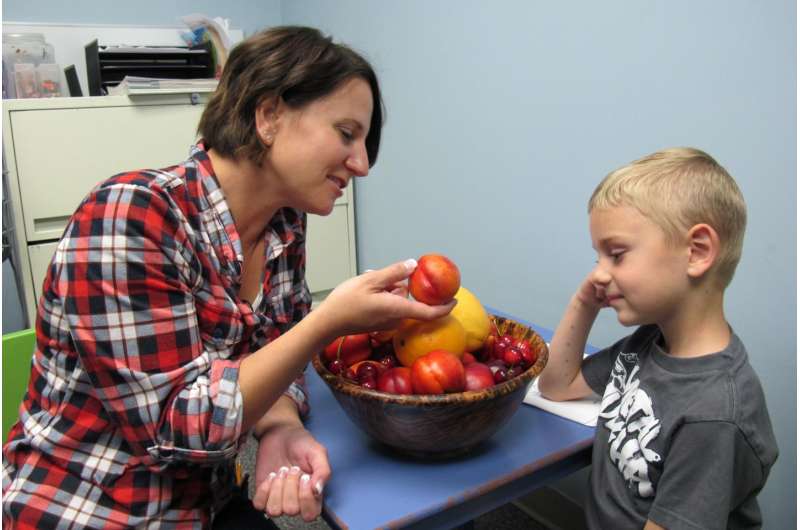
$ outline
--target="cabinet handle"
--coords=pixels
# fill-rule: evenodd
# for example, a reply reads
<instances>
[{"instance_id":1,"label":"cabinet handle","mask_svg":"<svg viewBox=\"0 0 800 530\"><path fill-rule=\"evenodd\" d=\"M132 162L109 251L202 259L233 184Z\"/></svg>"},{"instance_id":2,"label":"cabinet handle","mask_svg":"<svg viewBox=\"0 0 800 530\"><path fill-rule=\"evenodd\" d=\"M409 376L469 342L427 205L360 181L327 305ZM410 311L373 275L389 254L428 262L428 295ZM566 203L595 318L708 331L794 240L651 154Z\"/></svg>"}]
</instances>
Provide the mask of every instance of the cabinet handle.
<instances>
[{"instance_id":1,"label":"cabinet handle","mask_svg":"<svg viewBox=\"0 0 800 530\"><path fill-rule=\"evenodd\" d=\"M34 232L58 230L63 230L71 216L56 216L58 217L40 218L33 219L34 228Z\"/></svg>"}]
</instances>

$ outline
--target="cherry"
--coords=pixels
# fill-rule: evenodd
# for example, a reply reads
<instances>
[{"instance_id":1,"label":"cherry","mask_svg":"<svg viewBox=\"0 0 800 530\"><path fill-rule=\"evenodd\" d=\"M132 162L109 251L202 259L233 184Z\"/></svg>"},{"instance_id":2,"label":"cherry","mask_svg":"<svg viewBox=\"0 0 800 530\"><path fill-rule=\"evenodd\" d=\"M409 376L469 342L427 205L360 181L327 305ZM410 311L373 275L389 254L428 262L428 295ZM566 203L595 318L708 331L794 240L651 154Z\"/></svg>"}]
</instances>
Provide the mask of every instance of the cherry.
<instances>
[{"instance_id":1,"label":"cherry","mask_svg":"<svg viewBox=\"0 0 800 530\"><path fill-rule=\"evenodd\" d=\"M526 351L530 352L532 350L531 346L529 342L523 339L519 339L514 342L513 346L518 349L522 353L526 352Z\"/></svg>"},{"instance_id":2,"label":"cherry","mask_svg":"<svg viewBox=\"0 0 800 530\"><path fill-rule=\"evenodd\" d=\"M360 363L356 371L356 375L359 380L367 378L376 379L378 375L378 369L373 365L369 363Z\"/></svg>"},{"instance_id":3,"label":"cherry","mask_svg":"<svg viewBox=\"0 0 800 530\"><path fill-rule=\"evenodd\" d=\"M361 380L359 384L364 388L366 388L372 390L376 390L377 388L377 383L375 378L366 378L363 380Z\"/></svg>"},{"instance_id":4,"label":"cherry","mask_svg":"<svg viewBox=\"0 0 800 530\"><path fill-rule=\"evenodd\" d=\"M531 349L522 351L522 366L529 367L535 363L537 358Z\"/></svg>"},{"instance_id":5,"label":"cherry","mask_svg":"<svg viewBox=\"0 0 800 530\"><path fill-rule=\"evenodd\" d=\"M344 366L342 360L337 358L331 361L328 365L328 369L332 374L337 375L342 373Z\"/></svg>"},{"instance_id":6,"label":"cherry","mask_svg":"<svg viewBox=\"0 0 800 530\"><path fill-rule=\"evenodd\" d=\"M513 366L520 364L523 358L522 353L515 346L511 346L505 351L503 355L503 359L507 365L514 367Z\"/></svg>"},{"instance_id":7,"label":"cherry","mask_svg":"<svg viewBox=\"0 0 800 530\"><path fill-rule=\"evenodd\" d=\"M498 359L502 359L505 352L508 347L510 347L514 340L511 335L504 335L499 337L497 341L494 346L494 357Z\"/></svg>"},{"instance_id":8,"label":"cherry","mask_svg":"<svg viewBox=\"0 0 800 530\"><path fill-rule=\"evenodd\" d=\"M498 368L497 371L493 370L494 374L494 378L495 384L498 384L504 382L508 379L508 371L504 368Z\"/></svg>"}]
</instances>

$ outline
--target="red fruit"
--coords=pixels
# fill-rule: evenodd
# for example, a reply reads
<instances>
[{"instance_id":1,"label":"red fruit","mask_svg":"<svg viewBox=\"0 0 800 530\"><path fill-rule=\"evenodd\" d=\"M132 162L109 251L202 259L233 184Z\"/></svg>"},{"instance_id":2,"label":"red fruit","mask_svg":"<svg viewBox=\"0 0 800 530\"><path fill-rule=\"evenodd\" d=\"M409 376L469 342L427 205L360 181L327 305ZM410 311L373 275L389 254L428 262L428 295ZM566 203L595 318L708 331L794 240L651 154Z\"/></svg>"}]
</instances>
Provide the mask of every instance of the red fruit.
<instances>
[{"instance_id":1,"label":"red fruit","mask_svg":"<svg viewBox=\"0 0 800 530\"><path fill-rule=\"evenodd\" d=\"M361 334L349 335L337 338L325 347L323 355L326 360L331 361L338 358L341 359L345 366L350 366L358 362L369 358L372 353L369 336L366 332Z\"/></svg>"},{"instance_id":2,"label":"red fruit","mask_svg":"<svg viewBox=\"0 0 800 530\"><path fill-rule=\"evenodd\" d=\"M521 365L525 367L525 368L529 367L535 363L537 359L537 357L530 348L527 350L522 352L523 359Z\"/></svg>"},{"instance_id":3,"label":"red fruit","mask_svg":"<svg viewBox=\"0 0 800 530\"><path fill-rule=\"evenodd\" d=\"M343 364L340 359L333 359L328 365L328 369L332 374L336 375L341 374L344 368Z\"/></svg>"},{"instance_id":4,"label":"red fruit","mask_svg":"<svg viewBox=\"0 0 800 530\"><path fill-rule=\"evenodd\" d=\"M494 380L496 384L498 384L504 382L508 379L508 373L507 369L503 368L500 368L495 371L494 372Z\"/></svg>"},{"instance_id":5,"label":"red fruit","mask_svg":"<svg viewBox=\"0 0 800 530\"><path fill-rule=\"evenodd\" d=\"M368 378L361 381L359 385L365 388L372 390L376 390L377 388L377 384L375 379L373 378Z\"/></svg>"},{"instance_id":6,"label":"red fruit","mask_svg":"<svg viewBox=\"0 0 800 530\"><path fill-rule=\"evenodd\" d=\"M346 376L349 379L360 382L365 379L375 379L387 369L385 366L376 361L369 360L365 360L356 363L348 368Z\"/></svg>"},{"instance_id":7,"label":"red fruit","mask_svg":"<svg viewBox=\"0 0 800 530\"><path fill-rule=\"evenodd\" d=\"M530 352L532 350L531 346L529 342L523 339L517 339L513 344L514 347L518 349L522 354L526 351Z\"/></svg>"},{"instance_id":8,"label":"red fruit","mask_svg":"<svg viewBox=\"0 0 800 530\"><path fill-rule=\"evenodd\" d=\"M380 376L377 381L377 388L379 391L397 394L413 394L413 387L411 377L411 369L409 368L400 366L389 369Z\"/></svg>"},{"instance_id":9,"label":"red fruit","mask_svg":"<svg viewBox=\"0 0 800 530\"><path fill-rule=\"evenodd\" d=\"M491 370L486 364L475 362L465 366L465 390L479 390L493 386L495 383L493 374Z\"/></svg>"},{"instance_id":10,"label":"red fruit","mask_svg":"<svg viewBox=\"0 0 800 530\"><path fill-rule=\"evenodd\" d=\"M417 267L409 278L408 283L409 291L416 300L431 305L438 305L446 303L453 298L460 286L460 272L457 266L447 257L437 254L427 254L417 259Z\"/></svg>"},{"instance_id":11,"label":"red fruit","mask_svg":"<svg viewBox=\"0 0 800 530\"><path fill-rule=\"evenodd\" d=\"M514 366L520 364L523 358L521 353L516 347L512 346L505 350L503 355L503 359L508 366Z\"/></svg>"},{"instance_id":12,"label":"red fruit","mask_svg":"<svg viewBox=\"0 0 800 530\"><path fill-rule=\"evenodd\" d=\"M465 368L458 356L445 350L434 350L416 359L411 368L411 380L415 394L437 394L463 391L465 386Z\"/></svg>"},{"instance_id":13,"label":"red fruit","mask_svg":"<svg viewBox=\"0 0 800 530\"><path fill-rule=\"evenodd\" d=\"M473 363L477 362L476 358L469 352L466 352L462 354L461 359L462 363L466 366Z\"/></svg>"},{"instance_id":14,"label":"red fruit","mask_svg":"<svg viewBox=\"0 0 800 530\"><path fill-rule=\"evenodd\" d=\"M503 359L503 356L506 350L513 344L514 340L511 335L504 335L498 338L494 346L494 357L498 359Z\"/></svg>"}]
</instances>

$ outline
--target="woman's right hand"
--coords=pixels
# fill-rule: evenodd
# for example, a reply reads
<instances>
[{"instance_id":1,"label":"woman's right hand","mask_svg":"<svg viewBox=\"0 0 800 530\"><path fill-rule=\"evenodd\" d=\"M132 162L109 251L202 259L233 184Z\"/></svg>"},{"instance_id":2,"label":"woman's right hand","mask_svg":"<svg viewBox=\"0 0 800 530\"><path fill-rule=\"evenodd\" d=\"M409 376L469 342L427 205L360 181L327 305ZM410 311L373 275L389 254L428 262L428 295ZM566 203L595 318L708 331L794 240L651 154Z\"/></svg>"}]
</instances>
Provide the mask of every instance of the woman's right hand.
<instances>
[{"instance_id":1,"label":"woman's right hand","mask_svg":"<svg viewBox=\"0 0 800 530\"><path fill-rule=\"evenodd\" d=\"M403 262L399 262L379 270L370 271L349 279L333 290L319 307L314 310L321 317L334 337L363 332L392 329L398 326L406 318L429 320L441 317L449 313L455 305L455 300L441 306L431 306L405 297L402 284L416 268L416 261L411 259Z\"/></svg>"}]
</instances>

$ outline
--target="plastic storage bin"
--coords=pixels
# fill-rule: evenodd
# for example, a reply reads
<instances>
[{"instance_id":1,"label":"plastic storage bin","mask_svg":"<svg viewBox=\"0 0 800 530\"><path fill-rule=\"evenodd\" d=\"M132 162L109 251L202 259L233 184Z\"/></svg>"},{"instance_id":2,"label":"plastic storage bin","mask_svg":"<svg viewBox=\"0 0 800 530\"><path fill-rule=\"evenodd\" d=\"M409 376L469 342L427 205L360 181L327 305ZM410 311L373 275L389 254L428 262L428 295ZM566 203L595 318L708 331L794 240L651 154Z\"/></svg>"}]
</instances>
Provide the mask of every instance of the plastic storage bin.
<instances>
[{"instance_id":1,"label":"plastic storage bin","mask_svg":"<svg viewBox=\"0 0 800 530\"><path fill-rule=\"evenodd\" d=\"M44 35L37 33L3 33L3 98L26 98L51 97L65 95L63 77L60 66L55 63L55 52L53 46L45 41Z\"/></svg>"}]
</instances>

